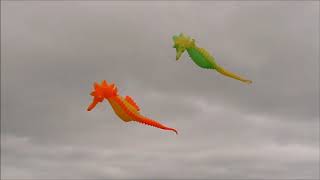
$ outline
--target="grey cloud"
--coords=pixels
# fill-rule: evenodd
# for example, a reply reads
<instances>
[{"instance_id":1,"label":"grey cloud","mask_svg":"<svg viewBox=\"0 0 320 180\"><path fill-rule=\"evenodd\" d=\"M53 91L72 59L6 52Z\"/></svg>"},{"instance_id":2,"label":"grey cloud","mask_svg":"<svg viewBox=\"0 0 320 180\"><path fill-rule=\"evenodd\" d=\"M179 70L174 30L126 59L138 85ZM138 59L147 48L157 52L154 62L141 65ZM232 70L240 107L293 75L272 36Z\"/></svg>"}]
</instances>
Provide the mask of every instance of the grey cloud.
<instances>
[{"instance_id":1,"label":"grey cloud","mask_svg":"<svg viewBox=\"0 0 320 180\"><path fill-rule=\"evenodd\" d=\"M319 2L136 2L86 2L82 1L54 2L6 2L1 2L1 149L1 178L37 179L50 178L72 179L77 178L135 179L158 178L163 179L200 178L263 178L267 179L292 178L319 178L319 15ZM104 80L114 82L118 87L121 95L131 95L140 106L143 114L179 130L180 135L135 123L125 123L118 119L108 104L103 103L90 113L85 110L91 99L89 95L92 88L92 82ZM214 72L196 67L186 54L176 63L171 37L181 31L195 38L198 44L212 52L219 64L254 81L252 85L248 86Z\"/></svg>"}]
</instances>

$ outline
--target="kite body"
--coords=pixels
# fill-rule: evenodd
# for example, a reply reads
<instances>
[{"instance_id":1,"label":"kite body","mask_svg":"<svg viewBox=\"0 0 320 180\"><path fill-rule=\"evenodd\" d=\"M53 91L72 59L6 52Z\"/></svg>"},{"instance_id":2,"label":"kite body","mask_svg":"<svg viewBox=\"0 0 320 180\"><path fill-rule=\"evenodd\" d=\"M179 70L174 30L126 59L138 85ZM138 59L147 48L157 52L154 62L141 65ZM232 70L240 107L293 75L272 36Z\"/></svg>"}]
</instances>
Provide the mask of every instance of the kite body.
<instances>
[{"instance_id":1,"label":"kite body","mask_svg":"<svg viewBox=\"0 0 320 180\"><path fill-rule=\"evenodd\" d=\"M197 47L190 47L192 48L188 48L187 51L192 60L199 66L203 68L210 69L215 69L216 63L215 65L214 59L209 56L207 56L207 57L203 54L205 50Z\"/></svg>"},{"instance_id":2,"label":"kite body","mask_svg":"<svg viewBox=\"0 0 320 180\"><path fill-rule=\"evenodd\" d=\"M87 110L90 111L99 103L103 101L104 99L108 100L116 115L125 122L135 121L141 123L156 127L161 129L175 131L173 132L178 133L175 129L167 127L158 122L143 116L140 113L140 109L139 107L130 96L123 97L119 95L118 94L117 88L114 84L110 84L109 86L105 80L103 80L100 86L98 83L94 83L94 90L91 94L94 98L92 103L89 106Z\"/></svg>"},{"instance_id":3,"label":"kite body","mask_svg":"<svg viewBox=\"0 0 320 180\"><path fill-rule=\"evenodd\" d=\"M220 73L231 78L233 78L241 81L248 84L252 83L252 81L243 78L225 69L216 63L214 57L211 56L209 52L208 52L203 48L197 47L195 43L195 40L190 38L191 37L184 36L182 33L178 36L173 36L174 46L173 46L176 50L176 60L180 60L179 59L186 49L190 57L199 67L207 69L214 69Z\"/></svg>"}]
</instances>

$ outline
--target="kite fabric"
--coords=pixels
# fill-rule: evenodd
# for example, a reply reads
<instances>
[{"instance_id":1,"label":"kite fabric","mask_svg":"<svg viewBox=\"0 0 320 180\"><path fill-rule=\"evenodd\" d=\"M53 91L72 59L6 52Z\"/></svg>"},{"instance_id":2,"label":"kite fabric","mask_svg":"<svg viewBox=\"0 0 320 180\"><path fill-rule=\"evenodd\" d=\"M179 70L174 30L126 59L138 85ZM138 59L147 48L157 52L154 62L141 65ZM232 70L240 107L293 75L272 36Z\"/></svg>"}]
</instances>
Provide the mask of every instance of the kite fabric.
<instances>
[{"instance_id":1,"label":"kite fabric","mask_svg":"<svg viewBox=\"0 0 320 180\"><path fill-rule=\"evenodd\" d=\"M207 69L214 69L220 73L231 78L233 78L241 81L247 84L251 84L253 82L252 81L239 76L225 69L216 63L214 57L212 56L203 48L198 47L195 43L195 40L190 38L191 37L186 36L182 33L181 32L178 36L176 35L173 36L174 45L173 46L176 50L176 60L180 60L179 59L186 49L191 58L199 67Z\"/></svg>"},{"instance_id":2,"label":"kite fabric","mask_svg":"<svg viewBox=\"0 0 320 180\"><path fill-rule=\"evenodd\" d=\"M93 100L92 102L86 110L91 111L97 104L101 102L105 99L109 102L113 109L116 115L125 122L135 121L144 124L152 126L161 129L174 131L177 135L178 134L177 130L172 128L167 127L156 121L143 116L140 113L140 109L139 107L130 96L123 97L119 95L118 96L118 91L116 86L112 83L113 84L108 84L106 80L103 80L101 84L99 84L95 82L94 84L94 88L93 92L89 95L93 96Z\"/></svg>"}]
</instances>

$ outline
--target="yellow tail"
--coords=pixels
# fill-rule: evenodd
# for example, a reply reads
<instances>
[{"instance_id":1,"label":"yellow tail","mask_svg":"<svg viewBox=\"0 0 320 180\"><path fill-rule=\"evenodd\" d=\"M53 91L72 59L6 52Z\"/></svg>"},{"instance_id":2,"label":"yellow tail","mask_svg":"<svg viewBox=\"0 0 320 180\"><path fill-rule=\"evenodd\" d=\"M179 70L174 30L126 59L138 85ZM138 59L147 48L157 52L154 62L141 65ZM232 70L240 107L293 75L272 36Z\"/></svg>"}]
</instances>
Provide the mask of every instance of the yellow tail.
<instances>
[{"instance_id":1,"label":"yellow tail","mask_svg":"<svg viewBox=\"0 0 320 180\"><path fill-rule=\"evenodd\" d=\"M251 84L252 82L251 80L245 79L225 69L217 65L216 65L215 69L220 73L231 78L233 78L241 81L247 84Z\"/></svg>"}]
</instances>

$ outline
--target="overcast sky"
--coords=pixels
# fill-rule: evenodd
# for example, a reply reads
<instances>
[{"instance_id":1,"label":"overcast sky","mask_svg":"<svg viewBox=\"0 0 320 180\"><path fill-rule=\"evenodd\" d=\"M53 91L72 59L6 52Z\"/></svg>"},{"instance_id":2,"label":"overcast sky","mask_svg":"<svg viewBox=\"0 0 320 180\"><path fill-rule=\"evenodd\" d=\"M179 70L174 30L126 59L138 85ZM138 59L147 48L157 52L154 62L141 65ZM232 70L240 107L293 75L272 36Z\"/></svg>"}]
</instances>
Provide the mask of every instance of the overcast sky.
<instances>
[{"instance_id":1,"label":"overcast sky","mask_svg":"<svg viewBox=\"0 0 320 180\"><path fill-rule=\"evenodd\" d=\"M167 1L149 2L144 1L126 2L98 1L94 2L78 1L55 1L49 2L31 1L1 2L1 178L38 179L80 179L152 179L222 179L257 179L319 178L319 6L319 2L303 1L256 2L252 1L224 2ZM121 95L131 95L141 108L141 113L178 130L180 135L132 122L126 124L116 116L108 103L101 104L91 112L85 111L91 100L92 82L104 80L117 84ZM181 32L195 38L198 45L205 48L214 55L218 63L228 69L252 80L254 84L248 85L221 75L212 70L201 69L194 64L185 53L177 63L171 37Z\"/></svg>"}]
</instances>

